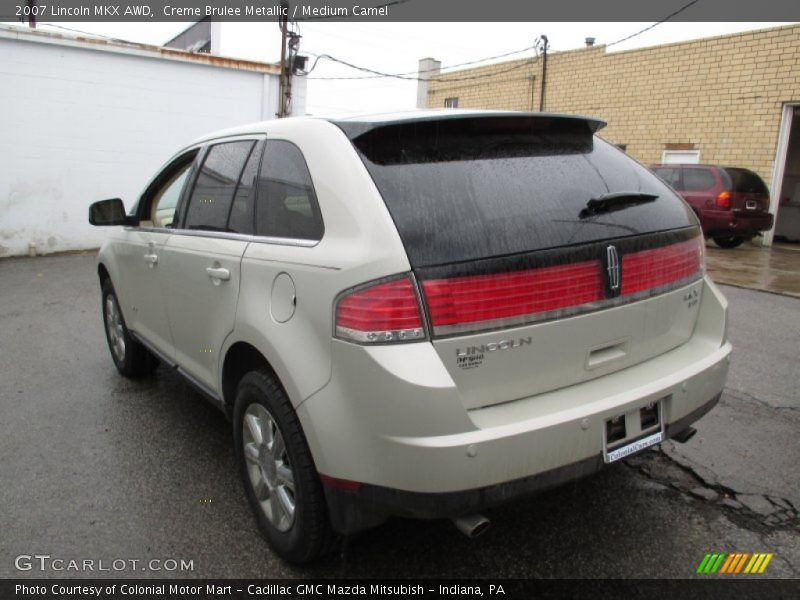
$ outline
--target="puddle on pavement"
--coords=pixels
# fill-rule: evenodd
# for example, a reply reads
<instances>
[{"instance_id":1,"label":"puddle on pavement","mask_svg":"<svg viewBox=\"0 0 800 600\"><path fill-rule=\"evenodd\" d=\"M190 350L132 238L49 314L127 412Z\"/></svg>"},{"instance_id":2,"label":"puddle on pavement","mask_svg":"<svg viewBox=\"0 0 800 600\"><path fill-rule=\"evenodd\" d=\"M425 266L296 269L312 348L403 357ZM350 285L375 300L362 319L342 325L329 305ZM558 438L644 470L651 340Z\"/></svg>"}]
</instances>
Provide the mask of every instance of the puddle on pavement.
<instances>
[{"instance_id":1,"label":"puddle on pavement","mask_svg":"<svg viewBox=\"0 0 800 600\"><path fill-rule=\"evenodd\" d=\"M800 245L776 245L771 248L746 244L736 249L721 249L710 243L706 249L707 270L712 279L717 283L780 293L800 298Z\"/></svg>"}]
</instances>

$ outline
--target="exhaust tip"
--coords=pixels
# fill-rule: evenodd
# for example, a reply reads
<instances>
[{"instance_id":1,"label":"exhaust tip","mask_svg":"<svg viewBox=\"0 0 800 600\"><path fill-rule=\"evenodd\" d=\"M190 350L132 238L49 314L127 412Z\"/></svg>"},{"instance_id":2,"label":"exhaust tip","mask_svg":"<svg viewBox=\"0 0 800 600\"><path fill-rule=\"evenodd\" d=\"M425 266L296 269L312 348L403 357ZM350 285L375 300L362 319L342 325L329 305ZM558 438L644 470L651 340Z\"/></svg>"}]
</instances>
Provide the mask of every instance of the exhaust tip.
<instances>
[{"instance_id":1,"label":"exhaust tip","mask_svg":"<svg viewBox=\"0 0 800 600\"><path fill-rule=\"evenodd\" d=\"M456 528L469 538L475 538L484 533L490 527L490 521L482 515L478 514L474 514L451 519Z\"/></svg>"},{"instance_id":2,"label":"exhaust tip","mask_svg":"<svg viewBox=\"0 0 800 600\"><path fill-rule=\"evenodd\" d=\"M688 427L674 436L672 436L672 439L680 443L685 443L689 441L698 431L692 427Z\"/></svg>"}]
</instances>

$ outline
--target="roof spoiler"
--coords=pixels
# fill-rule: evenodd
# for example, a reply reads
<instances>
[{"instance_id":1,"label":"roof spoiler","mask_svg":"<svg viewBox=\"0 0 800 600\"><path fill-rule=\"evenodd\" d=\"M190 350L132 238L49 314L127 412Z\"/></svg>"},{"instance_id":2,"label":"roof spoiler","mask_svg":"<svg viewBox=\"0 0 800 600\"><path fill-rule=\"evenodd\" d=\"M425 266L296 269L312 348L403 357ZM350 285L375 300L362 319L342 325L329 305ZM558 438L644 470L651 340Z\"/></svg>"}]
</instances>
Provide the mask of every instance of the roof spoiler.
<instances>
[{"instance_id":1,"label":"roof spoiler","mask_svg":"<svg viewBox=\"0 0 800 600\"><path fill-rule=\"evenodd\" d=\"M350 140L354 140L371 131L388 127L438 122L454 124L459 121L470 122L478 129L486 130L495 128L499 131L522 126L528 126L532 129L548 128L553 125L561 124L574 126L583 123L592 134L606 126L606 122L597 118L555 113L523 112L486 112L454 111L441 114L429 114L377 121L369 120L330 120L333 124L337 125L347 136Z\"/></svg>"}]
</instances>

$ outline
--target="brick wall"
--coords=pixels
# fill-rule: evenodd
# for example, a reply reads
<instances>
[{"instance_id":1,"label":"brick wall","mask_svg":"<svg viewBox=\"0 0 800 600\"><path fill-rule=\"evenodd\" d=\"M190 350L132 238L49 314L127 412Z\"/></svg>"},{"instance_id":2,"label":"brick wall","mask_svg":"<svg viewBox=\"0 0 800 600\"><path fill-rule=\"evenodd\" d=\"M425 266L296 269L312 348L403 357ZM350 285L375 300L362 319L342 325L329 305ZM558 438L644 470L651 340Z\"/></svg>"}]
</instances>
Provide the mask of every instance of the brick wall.
<instances>
[{"instance_id":1,"label":"brick wall","mask_svg":"<svg viewBox=\"0 0 800 600\"><path fill-rule=\"evenodd\" d=\"M609 122L600 134L609 141L627 146L627 152L645 164L661 162L662 151L670 147L699 149L701 162L744 166L757 171L768 184L771 177L783 102L800 102L800 24L608 54L603 46L548 54L544 111L592 115ZM542 69L542 58L520 60L441 75L445 81L429 83L428 107L443 107L445 98L459 97L459 108L488 108L538 111ZM452 80L497 72L497 76L473 81Z\"/></svg>"}]
</instances>

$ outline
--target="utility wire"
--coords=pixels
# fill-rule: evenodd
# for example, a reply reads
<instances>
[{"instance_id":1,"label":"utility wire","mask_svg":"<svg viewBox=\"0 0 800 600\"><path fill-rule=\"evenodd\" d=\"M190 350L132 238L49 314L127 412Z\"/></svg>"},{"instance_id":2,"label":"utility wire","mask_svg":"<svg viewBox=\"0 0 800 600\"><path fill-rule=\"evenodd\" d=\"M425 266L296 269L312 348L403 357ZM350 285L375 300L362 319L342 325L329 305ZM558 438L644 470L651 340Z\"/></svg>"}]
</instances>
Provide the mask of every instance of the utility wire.
<instances>
[{"instance_id":1,"label":"utility wire","mask_svg":"<svg viewBox=\"0 0 800 600\"><path fill-rule=\"evenodd\" d=\"M362 79L371 79L387 77L399 77L425 73L435 72L472 65L479 63L502 58L532 50L537 50L538 40L537 44L521 49L493 56L451 65L437 69L431 69L393 74L377 74L355 77L309 77L308 79L318 80L331 79L351 79L355 80ZM324 57L339 62L339 60L326 54L321 55L311 52L306 53L317 57L314 63L307 73L312 72L318 61Z\"/></svg>"},{"instance_id":2,"label":"utility wire","mask_svg":"<svg viewBox=\"0 0 800 600\"><path fill-rule=\"evenodd\" d=\"M378 78L392 78L411 81L452 82L478 80L487 78L513 71L532 64L534 59L531 58L524 62L505 69L479 75L464 77L453 78L449 77L442 77L422 78L415 76L408 76L400 74L390 74L363 67L358 66L329 55L324 54L318 56L317 61L323 57L353 69L373 74L376 77L309 77L308 80L358 80Z\"/></svg>"},{"instance_id":3,"label":"utility wire","mask_svg":"<svg viewBox=\"0 0 800 600\"><path fill-rule=\"evenodd\" d=\"M615 45L631 39L646 32L659 25L671 19L689 8L700 1L698 0L692 0L677 10L655 23L637 32L610 43L606 44L606 48Z\"/></svg>"}]
</instances>

